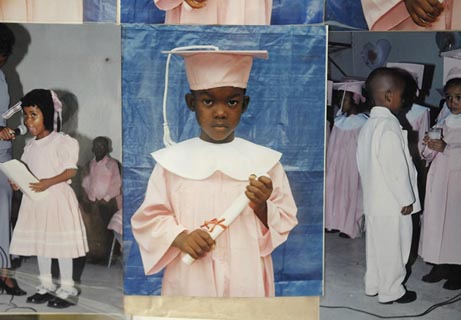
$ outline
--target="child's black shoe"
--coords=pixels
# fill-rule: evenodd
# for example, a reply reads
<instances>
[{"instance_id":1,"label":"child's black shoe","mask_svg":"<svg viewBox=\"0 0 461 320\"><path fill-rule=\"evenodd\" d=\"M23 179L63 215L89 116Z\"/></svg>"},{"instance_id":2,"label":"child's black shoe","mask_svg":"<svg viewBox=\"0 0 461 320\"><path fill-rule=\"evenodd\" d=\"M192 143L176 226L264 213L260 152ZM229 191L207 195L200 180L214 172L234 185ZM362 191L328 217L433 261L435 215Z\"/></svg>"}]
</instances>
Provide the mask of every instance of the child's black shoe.
<instances>
[{"instance_id":1,"label":"child's black shoe","mask_svg":"<svg viewBox=\"0 0 461 320\"><path fill-rule=\"evenodd\" d=\"M392 301L384 302L379 302L382 304L393 304L394 302L403 304L412 302L416 300L417 296L416 292L407 290L403 296L398 299Z\"/></svg>"},{"instance_id":2,"label":"child's black shoe","mask_svg":"<svg viewBox=\"0 0 461 320\"><path fill-rule=\"evenodd\" d=\"M52 300L48 301L48 302L47 306L52 308L61 309L67 308L76 304L76 302L72 301L68 298L69 299L62 299L58 297L54 297Z\"/></svg>"},{"instance_id":3,"label":"child's black shoe","mask_svg":"<svg viewBox=\"0 0 461 320\"><path fill-rule=\"evenodd\" d=\"M26 300L27 303L40 304L42 304L54 298L54 297L55 296L48 292L42 294L37 292L33 295L28 297Z\"/></svg>"},{"instance_id":4,"label":"child's black shoe","mask_svg":"<svg viewBox=\"0 0 461 320\"><path fill-rule=\"evenodd\" d=\"M68 288L64 288L60 287L56 292L56 297L48 302L47 306L53 308L62 309L67 308L71 306L76 304L78 301L78 297L79 293L77 289L73 287Z\"/></svg>"},{"instance_id":5,"label":"child's black shoe","mask_svg":"<svg viewBox=\"0 0 461 320\"><path fill-rule=\"evenodd\" d=\"M460 290L461 288L461 280L459 279L449 279L444 283L443 287L444 289L453 290Z\"/></svg>"},{"instance_id":6,"label":"child's black shoe","mask_svg":"<svg viewBox=\"0 0 461 320\"><path fill-rule=\"evenodd\" d=\"M445 265L434 265L430 272L422 277L422 281L424 282L431 283L435 283L447 278L447 269Z\"/></svg>"}]
</instances>

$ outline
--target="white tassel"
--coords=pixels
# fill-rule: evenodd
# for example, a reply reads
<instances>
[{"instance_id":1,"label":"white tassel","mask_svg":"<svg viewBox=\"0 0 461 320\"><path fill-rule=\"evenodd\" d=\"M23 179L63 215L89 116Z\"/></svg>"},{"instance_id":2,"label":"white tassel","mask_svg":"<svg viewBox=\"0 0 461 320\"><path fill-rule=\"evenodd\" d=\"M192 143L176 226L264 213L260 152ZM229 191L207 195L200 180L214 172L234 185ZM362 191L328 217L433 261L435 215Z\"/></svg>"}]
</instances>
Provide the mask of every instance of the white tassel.
<instances>
[{"instance_id":1,"label":"white tassel","mask_svg":"<svg viewBox=\"0 0 461 320\"><path fill-rule=\"evenodd\" d=\"M169 78L169 68L171 57L171 53L169 53L167 57L165 73L164 95L163 96L163 131L164 129L163 142L166 148L175 144L175 143L171 137L170 131L167 118L167 109L166 111L167 105L168 90ZM219 48L215 46L209 45L195 45L197 46L192 46L178 47L171 50L172 51L180 51L192 49L208 49L217 51Z\"/></svg>"}]
</instances>

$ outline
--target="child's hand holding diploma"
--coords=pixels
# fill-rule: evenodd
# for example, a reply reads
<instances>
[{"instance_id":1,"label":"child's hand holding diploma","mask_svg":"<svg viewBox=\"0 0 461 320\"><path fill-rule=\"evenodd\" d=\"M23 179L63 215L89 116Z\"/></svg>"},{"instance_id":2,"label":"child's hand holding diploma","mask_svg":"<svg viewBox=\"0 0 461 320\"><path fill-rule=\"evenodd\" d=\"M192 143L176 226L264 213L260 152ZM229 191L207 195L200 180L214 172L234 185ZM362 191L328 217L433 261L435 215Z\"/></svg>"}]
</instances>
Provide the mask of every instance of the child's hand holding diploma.
<instances>
[{"instance_id":1,"label":"child's hand holding diploma","mask_svg":"<svg viewBox=\"0 0 461 320\"><path fill-rule=\"evenodd\" d=\"M267 227L267 202L273 190L272 181L269 177L265 176L261 176L257 179L256 175L251 175L249 179L249 184L246 189L245 194L250 201L249 205L253 210L262 223Z\"/></svg>"},{"instance_id":2,"label":"child's hand holding diploma","mask_svg":"<svg viewBox=\"0 0 461 320\"><path fill-rule=\"evenodd\" d=\"M427 27L437 20L437 17L441 14L444 9L444 5L437 0L405 0L405 5L410 16L415 23L416 24L422 27Z\"/></svg>"},{"instance_id":3,"label":"child's hand holding diploma","mask_svg":"<svg viewBox=\"0 0 461 320\"><path fill-rule=\"evenodd\" d=\"M178 235L173 242L173 246L178 248L183 252L190 255L194 259L198 259L202 257L207 253L213 249L215 242L211 237L209 233L201 229L197 229L188 234L186 230Z\"/></svg>"},{"instance_id":4,"label":"child's hand holding diploma","mask_svg":"<svg viewBox=\"0 0 461 320\"><path fill-rule=\"evenodd\" d=\"M190 7L194 9L198 9L202 8L206 6L206 1L208 0L185 0L185 1Z\"/></svg>"}]
</instances>

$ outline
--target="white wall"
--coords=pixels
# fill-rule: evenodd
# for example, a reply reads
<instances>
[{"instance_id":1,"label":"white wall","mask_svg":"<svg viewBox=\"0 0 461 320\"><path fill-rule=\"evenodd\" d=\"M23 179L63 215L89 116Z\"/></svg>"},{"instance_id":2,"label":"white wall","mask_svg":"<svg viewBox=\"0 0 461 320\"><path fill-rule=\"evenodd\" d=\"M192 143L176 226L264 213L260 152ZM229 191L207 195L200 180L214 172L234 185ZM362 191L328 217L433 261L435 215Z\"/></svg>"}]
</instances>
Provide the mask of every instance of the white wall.
<instances>
[{"instance_id":1,"label":"white wall","mask_svg":"<svg viewBox=\"0 0 461 320\"><path fill-rule=\"evenodd\" d=\"M113 149L111 155L121 161L121 69L120 26L99 24L75 25L23 24L10 26L16 36L17 43L12 56L5 67L5 71L10 89L12 104L29 91L36 88L46 88L55 89L64 102L64 106L68 110L76 110L70 119L64 125L64 131L79 139L81 150L79 160L80 166L92 158L91 147L92 139L100 135L110 137Z\"/></svg>"},{"instance_id":2,"label":"white wall","mask_svg":"<svg viewBox=\"0 0 461 320\"><path fill-rule=\"evenodd\" d=\"M366 66L361 57L361 52L364 45L368 42L375 44L380 39L387 39L391 44L391 49L387 61L390 62L407 62L431 64L435 66L433 79L429 96L426 98L425 102L437 108L441 97L435 89L443 87L443 59L440 57L438 48L435 41L435 32L352 32L331 32L329 35L329 41L348 42L352 45L352 49L347 49L340 52L331 54L331 56L344 70L348 75L362 77L366 78L372 70ZM340 80L342 76L335 67L331 67L331 77L335 80Z\"/></svg>"}]
</instances>

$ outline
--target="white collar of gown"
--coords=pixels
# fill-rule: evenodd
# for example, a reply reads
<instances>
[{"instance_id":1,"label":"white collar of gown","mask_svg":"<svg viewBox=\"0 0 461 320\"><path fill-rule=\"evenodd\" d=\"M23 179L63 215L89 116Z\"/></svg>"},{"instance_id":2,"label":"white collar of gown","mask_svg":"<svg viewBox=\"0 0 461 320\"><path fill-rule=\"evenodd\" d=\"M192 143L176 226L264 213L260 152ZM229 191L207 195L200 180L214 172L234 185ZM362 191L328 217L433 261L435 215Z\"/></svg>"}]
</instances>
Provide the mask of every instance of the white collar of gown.
<instances>
[{"instance_id":1,"label":"white collar of gown","mask_svg":"<svg viewBox=\"0 0 461 320\"><path fill-rule=\"evenodd\" d=\"M204 141L199 138L194 138L154 152L153 151L152 155L156 162L169 171L183 178L194 180L202 180L206 179L218 171L236 180L246 181L252 173L258 176L265 174L274 167L281 157L281 153L265 147L261 146L240 138L234 138L234 140L228 143L218 144L211 143Z\"/></svg>"},{"instance_id":2,"label":"white collar of gown","mask_svg":"<svg viewBox=\"0 0 461 320\"><path fill-rule=\"evenodd\" d=\"M356 114L352 114L348 116L347 115L343 113L335 118L335 120L334 125L339 128L345 130L351 130L359 128L365 123L368 118L368 116L362 113Z\"/></svg>"},{"instance_id":3,"label":"white collar of gown","mask_svg":"<svg viewBox=\"0 0 461 320\"><path fill-rule=\"evenodd\" d=\"M456 115L451 113L446 117L445 122L445 123L447 127L456 128L461 128L461 114Z\"/></svg>"}]
</instances>

